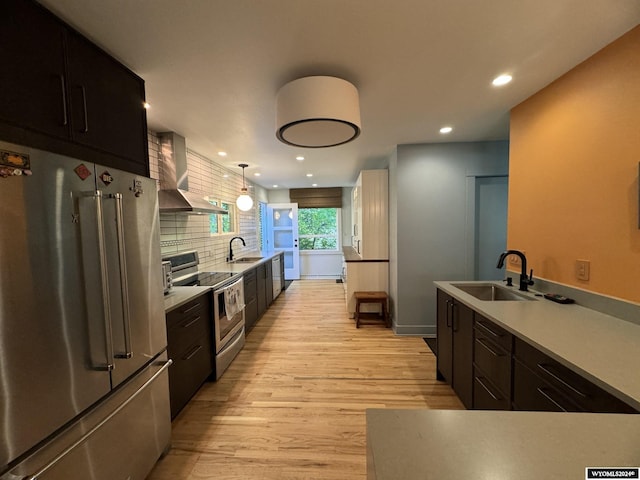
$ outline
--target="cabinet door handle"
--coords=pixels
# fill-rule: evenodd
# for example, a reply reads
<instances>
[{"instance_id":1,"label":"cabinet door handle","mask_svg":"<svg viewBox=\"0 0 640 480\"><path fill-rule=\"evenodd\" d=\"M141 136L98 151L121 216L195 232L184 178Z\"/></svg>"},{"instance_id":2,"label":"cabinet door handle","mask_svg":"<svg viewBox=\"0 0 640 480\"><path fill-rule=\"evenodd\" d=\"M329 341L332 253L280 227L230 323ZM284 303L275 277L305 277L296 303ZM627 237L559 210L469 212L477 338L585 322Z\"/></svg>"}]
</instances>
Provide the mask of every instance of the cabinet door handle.
<instances>
[{"instance_id":1,"label":"cabinet door handle","mask_svg":"<svg viewBox=\"0 0 640 480\"><path fill-rule=\"evenodd\" d=\"M452 331L457 333L458 329L457 322L456 322L458 319L454 310L459 305L454 302L456 301L452 301L451 304L451 317Z\"/></svg>"},{"instance_id":2,"label":"cabinet door handle","mask_svg":"<svg viewBox=\"0 0 640 480\"><path fill-rule=\"evenodd\" d=\"M63 74L59 74L58 77L60 81L61 92L62 106L62 110L63 118L62 125L66 126L68 124L67 103L65 83L65 78Z\"/></svg>"},{"instance_id":3,"label":"cabinet door handle","mask_svg":"<svg viewBox=\"0 0 640 480\"><path fill-rule=\"evenodd\" d=\"M447 328L451 328L452 327L451 322L451 317L450 313L452 302L451 300L447 300L446 303L446 326Z\"/></svg>"},{"instance_id":4,"label":"cabinet door handle","mask_svg":"<svg viewBox=\"0 0 640 480\"><path fill-rule=\"evenodd\" d=\"M199 316L197 316L182 326L182 328L188 328L199 321L201 317Z\"/></svg>"},{"instance_id":5,"label":"cabinet door handle","mask_svg":"<svg viewBox=\"0 0 640 480\"><path fill-rule=\"evenodd\" d=\"M548 393L547 394L544 387L538 387L537 390L538 392L563 412L567 412L569 410L567 410L559 403Z\"/></svg>"},{"instance_id":6,"label":"cabinet door handle","mask_svg":"<svg viewBox=\"0 0 640 480\"><path fill-rule=\"evenodd\" d=\"M202 345L197 345L195 348L190 351L187 355L183 357L183 360L187 361L191 359L195 354L203 348Z\"/></svg>"},{"instance_id":7,"label":"cabinet door handle","mask_svg":"<svg viewBox=\"0 0 640 480\"><path fill-rule=\"evenodd\" d=\"M182 314L185 314L192 311L200 306L200 304L199 302L181 311Z\"/></svg>"},{"instance_id":8,"label":"cabinet door handle","mask_svg":"<svg viewBox=\"0 0 640 480\"><path fill-rule=\"evenodd\" d=\"M481 322L477 320L476 324L481 327L485 330L491 335L497 338L503 337L505 335L497 333L492 330L487 326Z\"/></svg>"},{"instance_id":9,"label":"cabinet door handle","mask_svg":"<svg viewBox=\"0 0 640 480\"><path fill-rule=\"evenodd\" d=\"M483 377L475 377L476 381L484 388L495 401L500 401L503 399L500 397L495 395L491 390L482 380Z\"/></svg>"},{"instance_id":10,"label":"cabinet door handle","mask_svg":"<svg viewBox=\"0 0 640 480\"><path fill-rule=\"evenodd\" d=\"M500 357L504 356L504 354L497 352L493 349L491 347L484 338L479 338L475 340L479 343L489 351L492 355L496 357Z\"/></svg>"},{"instance_id":11,"label":"cabinet door handle","mask_svg":"<svg viewBox=\"0 0 640 480\"><path fill-rule=\"evenodd\" d=\"M87 102L86 95L86 91L85 87L81 85L80 87L82 96L83 107L83 111L84 127L82 131L82 133L88 133L89 129L88 121Z\"/></svg>"},{"instance_id":12,"label":"cabinet door handle","mask_svg":"<svg viewBox=\"0 0 640 480\"><path fill-rule=\"evenodd\" d=\"M544 372L553 378L567 388L579 396L583 398L587 398L588 396L571 385L564 380L557 374L552 371L551 366L538 363L537 366Z\"/></svg>"}]
</instances>

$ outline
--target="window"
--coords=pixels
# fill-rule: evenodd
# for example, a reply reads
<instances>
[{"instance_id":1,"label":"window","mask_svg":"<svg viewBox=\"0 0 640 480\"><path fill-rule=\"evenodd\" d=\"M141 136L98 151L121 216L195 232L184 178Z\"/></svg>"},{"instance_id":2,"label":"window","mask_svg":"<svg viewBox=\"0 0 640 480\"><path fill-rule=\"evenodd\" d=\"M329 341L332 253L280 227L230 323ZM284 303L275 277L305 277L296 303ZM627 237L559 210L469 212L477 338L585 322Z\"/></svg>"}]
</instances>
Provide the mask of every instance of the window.
<instances>
[{"instance_id":1,"label":"window","mask_svg":"<svg viewBox=\"0 0 640 480\"><path fill-rule=\"evenodd\" d=\"M339 238L338 217L340 209L336 208L302 208L298 210L298 223L299 249L302 251L336 251L339 247Z\"/></svg>"},{"instance_id":2,"label":"window","mask_svg":"<svg viewBox=\"0 0 640 480\"><path fill-rule=\"evenodd\" d=\"M235 210L234 205L224 202L216 200L209 200L211 204L218 206L218 205L229 212L227 215L222 215L212 214L209 216L210 220L210 234L218 234L233 233L235 230Z\"/></svg>"}]
</instances>

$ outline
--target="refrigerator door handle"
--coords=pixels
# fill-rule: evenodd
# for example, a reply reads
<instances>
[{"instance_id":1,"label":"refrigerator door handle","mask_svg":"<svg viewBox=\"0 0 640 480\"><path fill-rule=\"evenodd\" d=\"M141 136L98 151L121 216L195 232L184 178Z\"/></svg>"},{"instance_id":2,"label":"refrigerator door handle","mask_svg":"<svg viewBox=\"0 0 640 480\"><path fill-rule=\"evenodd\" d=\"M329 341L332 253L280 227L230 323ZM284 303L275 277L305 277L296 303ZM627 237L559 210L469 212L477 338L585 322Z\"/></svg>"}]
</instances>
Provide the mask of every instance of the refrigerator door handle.
<instances>
[{"instance_id":1,"label":"refrigerator door handle","mask_svg":"<svg viewBox=\"0 0 640 480\"><path fill-rule=\"evenodd\" d=\"M59 454L52 460L44 466L37 472L31 475L27 475L23 480L36 480L57 464L62 459L72 451L81 445L86 441L98 430L106 424L146 389L161 375L169 368L173 361L169 358L158 371L141 386L125 401L75 442Z\"/></svg>"},{"instance_id":2,"label":"refrigerator door handle","mask_svg":"<svg viewBox=\"0 0 640 480\"><path fill-rule=\"evenodd\" d=\"M102 308L104 323L105 342L106 364L93 367L99 370L110 371L114 369L114 354L112 340L112 334L109 286L108 283L107 260L105 244L104 221L104 217L102 201L102 192L98 190L90 192L82 192L79 198L79 202L93 201L95 209L94 214L95 215L96 237L95 237L98 249L98 262L100 271Z\"/></svg>"},{"instance_id":3,"label":"refrigerator door handle","mask_svg":"<svg viewBox=\"0 0 640 480\"><path fill-rule=\"evenodd\" d=\"M123 217L123 195L120 193L106 195L106 198L115 200L116 204L115 214L116 226L117 247L119 266L123 324L125 351L114 356L118 358L128 359L133 357L131 342L131 331L130 312L129 293L126 256L125 249L124 224Z\"/></svg>"}]
</instances>

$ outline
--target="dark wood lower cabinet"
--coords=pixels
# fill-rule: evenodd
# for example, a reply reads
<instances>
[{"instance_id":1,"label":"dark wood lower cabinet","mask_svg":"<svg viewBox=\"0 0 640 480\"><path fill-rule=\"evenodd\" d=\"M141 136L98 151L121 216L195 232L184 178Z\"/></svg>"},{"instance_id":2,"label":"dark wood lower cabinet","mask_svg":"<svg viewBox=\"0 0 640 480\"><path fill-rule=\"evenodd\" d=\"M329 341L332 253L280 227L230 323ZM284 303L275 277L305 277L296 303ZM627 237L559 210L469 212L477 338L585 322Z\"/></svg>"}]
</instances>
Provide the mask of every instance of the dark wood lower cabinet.
<instances>
[{"instance_id":1,"label":"dark wood lower cabinet","mask_svg":"<svg viewBox=\"0 0 640 480\"><path fill-rule=\"evenodd\" d=\"M512 353L513 336L478 313L474 313L475 319L473 333L474 338L473 353L474 376L473 385L473 409L510 410L511 405Z\"/></svg>"},{"instance_id":2,"label":"dark wood lower cabinet","mask_svg":"<svg viewBox=\"0 0 640 480\"><path fill-rule=\"evenodd\" d=\"M515 408L525 410L548 411L583 411L605 413L639 413L630 406L578 374L522 340L516 338L514 350L514 395L513 402Z\"/></svg>"},{"instance_id":3,"label":"dark wood lower cabinet","mask_svg":"<svg viewBox=\"0 0 640 480\"><path fill-rule=\"evenodd\" d=\"M443 291L437 290L437 378L450 384L464 405L470 409L587 412L612 413L640 413L629 405L539 350L458 301Z\"/></svg>"},{"instance_id":4,"label":"dark wood lower cabinet","mask_svg":"<svg viewBox=\"0 0 640 480\"><path fill-rule=\"evenodd\" d=\"M504 393L496 386L479 369L474 369L473 388L473 408L479 410L510 410L510 399L508 395Z\"/></svg>"},{"instance_id":5,"label":"dark wood lower cabinet","mask_svg":"<svg viewBox=\"0 0 640 480\"><path fill-rule=\"evenodd\" d=\"M169 357L173 362L169 369L169 380L171 415L173 419L182 409L212 373L214 368L212 324L211 313L211 294L208 292L173 310L167 314L167 330L168 352Z\"/></svg>"},{"instance_id":6,"label":"dark wood lower cabinet","mask_svg":"<svg viewBox=\"0 0 640 480\"><path fill-rule=\"evenodd\" d=\"M266 278L266 267L264 263L256 266L257 296L257 313L259 318L263 315L266 310L268 306L266 300L266 289L267 285Z\"/></svg>"},{"instance_id":7,"label":"dark wood lower cabinet","mask_svg":"<svg viewBox=\"0 0 640 480\"><path fill-rule=\"evenodd\" d=\"M270 259L265 264L265 298L267 309L273 302L273 274L272 263Z\"/></svg>"},{"instance_id":8,"label":"dark wood lower cabinet","mask_svg":"<svg viewBox=\"0 0 640 480\"><path fill-rule=\"evenodd\" d=\"M254 327L258 319L257 288L256 269L245 272L244 277L245 312L245 329L247 333Z\"/></svg>"},{"instance_id":9,"label":"dark wood lower cabinet","mask_svg":"<svg viewBox=\"0 0 640 480\"><path fill-rule=\"evenodd\" d=\"M437 313L437 364L438 378L447 381L452 387L466 408L472 408L473 396L472 390L473 372L472 368L473 336L473 310L467 307L442 291L438 290Z\"/></svg>"},{"instance_id":10,"label":"dark wood lower cabinet","mask_svg":"<svg viewBox=\"0 0 640 480\"><path fill-rule=\"evenodd\" d=\"M473 392L472 388L473 376L473 370L472 366L473 358L473 310L458 302L453 303L453 317L452 321L453 339L453 376L452 387L466 408L470 409L473 405Z\"/></svg>"},{"instance_id":11,"label":"dark wood lower cabinet","mask_svg":"<svg viewBox=\"0 0 640 480\"><path fill-rule=\"evenodd\" d=\"M437 379L446 381L451 384L453 376L453 335L450 317L453 298L441 290L437 290Z\"/></svg>"}]
</instances>

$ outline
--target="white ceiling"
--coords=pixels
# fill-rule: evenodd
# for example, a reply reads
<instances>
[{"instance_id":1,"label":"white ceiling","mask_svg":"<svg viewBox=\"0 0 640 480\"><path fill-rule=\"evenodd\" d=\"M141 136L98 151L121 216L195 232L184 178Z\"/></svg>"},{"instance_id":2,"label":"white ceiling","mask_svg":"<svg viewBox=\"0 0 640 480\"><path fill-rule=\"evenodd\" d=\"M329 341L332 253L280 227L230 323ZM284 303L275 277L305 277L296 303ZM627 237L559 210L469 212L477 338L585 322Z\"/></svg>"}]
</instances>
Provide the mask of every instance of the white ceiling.
<instances>
[{"instance_id":1,"label":"white ceiling","mask_svg":"<svg viewBox=\"0 0 640 480\"><path fill-rule=\"evenodd\" d=\"M360 169L383 166L396 144L508 139L508 111L640 22L640 0L83 0L39 0L46 6L146 80L149 128L156 131L175 131L186 137L188 147L239 172L238 163L248 163L247 177L268 189L277 183L281 188L352 185ZM363 133L352 143L327 149L299 149L282 144L275 138L275 99L278 89L290 80L309 75L329 75L344 78L359 88ZM511 72L515 81L500 89L491 86L491 79L503 72ZM454 131L446 137L438 133L442 125L453 125ZM216 156L221 149L229 153L225 159ZM307 158L301 163L294 158L300 154Z\"/></svg>"}]
</instances>

